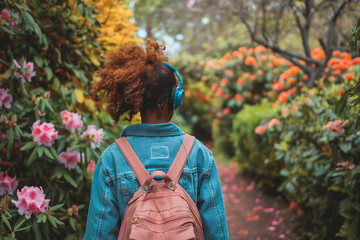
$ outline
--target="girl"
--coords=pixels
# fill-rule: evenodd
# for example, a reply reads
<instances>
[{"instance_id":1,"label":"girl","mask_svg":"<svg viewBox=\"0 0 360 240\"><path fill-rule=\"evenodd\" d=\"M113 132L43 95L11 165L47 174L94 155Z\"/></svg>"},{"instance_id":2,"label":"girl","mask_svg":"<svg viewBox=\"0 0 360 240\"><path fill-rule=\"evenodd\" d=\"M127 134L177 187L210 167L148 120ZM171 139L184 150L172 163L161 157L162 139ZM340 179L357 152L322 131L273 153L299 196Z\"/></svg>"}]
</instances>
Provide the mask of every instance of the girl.
<instances>
[{"instance_id":1,"label":"girl","mask_svg":"<svg viewBox=\"0 0 360 240\"><path fill-rule=\"evenodd\" d=\"M119 121L120 116L126 113L130 122L134 115L140 112L142 124L130 125L121 132L120 137L126 138L149 173L158 170L167 172L181 145L185 135L183 131L175 125L169 122L173 116L176 106L181 104L182 99L177 99L179 103L174 105L173 99L176 94L177 81L174 74L174 68L163 63L168 60L164 55L165 47L147 39L146 52L138 45L125 46L115 51L110 52L106 59L105 68L96 73L100 80L93 85L93 94L101 93L105 95L108 103L108 110L115 122ZM105 150L100 157L93 178L90 203L86 229L85 239L117 239L120 228L127 204L140 186L134 174L116 144L114 143ZM179 183L191 197L197 206L202 220L205 239L214 239L221 240L229 239L226 220L224 204L218 171L212 154L200 141L196 139L180 179Z\"/></svg>"}]
</instances>

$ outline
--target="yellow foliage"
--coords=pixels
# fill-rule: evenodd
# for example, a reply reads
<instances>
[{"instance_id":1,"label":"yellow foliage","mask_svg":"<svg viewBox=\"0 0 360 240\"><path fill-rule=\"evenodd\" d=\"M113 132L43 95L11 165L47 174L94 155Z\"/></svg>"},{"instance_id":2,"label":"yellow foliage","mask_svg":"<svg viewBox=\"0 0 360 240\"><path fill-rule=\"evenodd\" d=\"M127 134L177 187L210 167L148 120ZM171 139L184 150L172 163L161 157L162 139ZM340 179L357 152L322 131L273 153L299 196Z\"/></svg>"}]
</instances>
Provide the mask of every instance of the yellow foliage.
<instances>
[{"instance_id":1,"label":"yellow foliage","mask_svg":"<svg viewBox=\"0 0 360 240\"><path fill-rule=\"evenodd\" d=\"M120 47L120 46L134 43L140 43L143 41L137 37L136 34L138 27L135 26L135 23L130 21L130 18L133 17L133 13L127 7L122 0L102 0L94 1L88 0L89 4L96 9L98 13L96 16L98 20L102 25L98 39L99 42L104 41L104 47L108 50ZM96 65L98 63L92 62ZM111 46L113 44L116 46Z\"/></svg>"},{"instance_id":2,"label":"yellow foliage","mask_svg":"<svg viewBox=\"0 0 360 240\"><path fill-rule=\"evenodd\" d=\"M79 103L83 103L84 102L84 98L83 91L80 89L75 89L75 92L76 98Z\"/></svg>"}]
</instances>

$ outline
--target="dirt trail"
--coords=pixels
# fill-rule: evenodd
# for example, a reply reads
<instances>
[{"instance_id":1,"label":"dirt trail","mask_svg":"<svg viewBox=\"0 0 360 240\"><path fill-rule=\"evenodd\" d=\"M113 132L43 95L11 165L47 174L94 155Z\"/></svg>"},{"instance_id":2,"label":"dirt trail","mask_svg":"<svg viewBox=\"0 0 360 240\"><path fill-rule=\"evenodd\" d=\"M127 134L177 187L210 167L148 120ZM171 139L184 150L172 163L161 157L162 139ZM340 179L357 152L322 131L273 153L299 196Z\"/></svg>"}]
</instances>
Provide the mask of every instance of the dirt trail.
<instances>
[{"instance_id":1,"label":"dirt trail","mask_svg":"<svg viewBox=\"0 0 360 240\"><path fill-rule=\"evenodd\" d=\"M293 223L289 219L293 217L293 213L288 210L288 206L285 206L282 202L271 196L269 196L258 190L254 181L237 173L237 164L232 164L225 166L224 164L218 163L218 167L222 185L227 216L228 227L231 240L235 240L239 239L244 240L262 240L285 239L293 240L298 239L293 232Z\"/></svg>"}]
</instances>

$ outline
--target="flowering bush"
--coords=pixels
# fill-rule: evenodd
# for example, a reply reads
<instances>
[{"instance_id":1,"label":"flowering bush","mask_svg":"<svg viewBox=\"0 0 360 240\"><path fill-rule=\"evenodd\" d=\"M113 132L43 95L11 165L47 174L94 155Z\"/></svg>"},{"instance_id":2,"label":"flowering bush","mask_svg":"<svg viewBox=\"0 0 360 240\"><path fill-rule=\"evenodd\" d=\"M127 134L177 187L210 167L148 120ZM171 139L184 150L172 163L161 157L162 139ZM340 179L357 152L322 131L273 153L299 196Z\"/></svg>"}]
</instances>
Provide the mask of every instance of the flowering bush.
<instances>
[{"instance_id":1,"label":"flowering bush","mask_svg":"<svg viewBox=\"0 0 360 240\"><path fill-rule=\"evenodd\" d=\"M313 89L295 99L287 105L278 105L272 116L265 117L262 121L275 116L276 120L267 120L265 126L276 125L262 132L255 130L260 124L247 131L253 132L247 138L253 138L251 151L261 154L261 156L244 152L248 159L237 157L239 163L248 163L248 169L264 179L263 183L276 188L291 201L290 209L298 208L302 210L296 212L307 215L306 219L312 219L313 229L313 239L328 239L334 237L335 235L355 239L359 238L360 234L357 227L353 223L358 221L360 193L358 189L360 182L360 167L358 163L360 135L351 133L347 124L350 121L340 119L335 115L333 107L336 101L340 85L332 85L320 90ZM234 139L247 139L238 134L250 127L239 120L246 115L245 109L239 112L234 122ZM234 141L235 147L241 151L250 145L242 141ZM356 110L348 113L345 117L349 119L356 114Z\"/></svg>"},{"instance_id":2,"label":"flowering bush","mask_svg":"<svg viewBox=\"0 0 360 240\"><path fill-rule=\"evenodd\" d=\"M93 73L104 60L100 57L102 49L96 40L96 35L100 25L95 17L93 9L85 2L81 0L64 2L32 1L6 1L0 3L1 18L0 23L0 121L0 234L3 239L18 239L81 239L84 233L90 194L91 181L100 152L117 138L123 125L116 127L108 114L103 111L105 107L100 103L93 101L89 92Z\"/></svg>"}]
</instances>

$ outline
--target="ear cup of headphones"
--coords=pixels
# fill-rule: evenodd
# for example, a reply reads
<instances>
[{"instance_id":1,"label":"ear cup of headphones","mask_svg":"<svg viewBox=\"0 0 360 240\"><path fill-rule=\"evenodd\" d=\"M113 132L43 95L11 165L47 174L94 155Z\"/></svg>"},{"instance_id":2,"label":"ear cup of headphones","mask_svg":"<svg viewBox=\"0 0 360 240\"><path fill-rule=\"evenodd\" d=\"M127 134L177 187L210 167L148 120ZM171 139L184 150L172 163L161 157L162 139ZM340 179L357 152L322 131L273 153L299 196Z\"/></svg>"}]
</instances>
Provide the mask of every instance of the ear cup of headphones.
<instances>
[{"instance_id":1,"label":"ear cup of headphones","mask_svg":"<svg viewBox=\"0 0 360 240\"><path fill-rule=\"evenodd\" d=\"M173 91L172 97L173 95L173 105L175 109L178 107L182 106L184 102L185 98L185 91L180 88L181 87L174 86L173 90L172 93Z\"/></svg>"}]
</instances>

